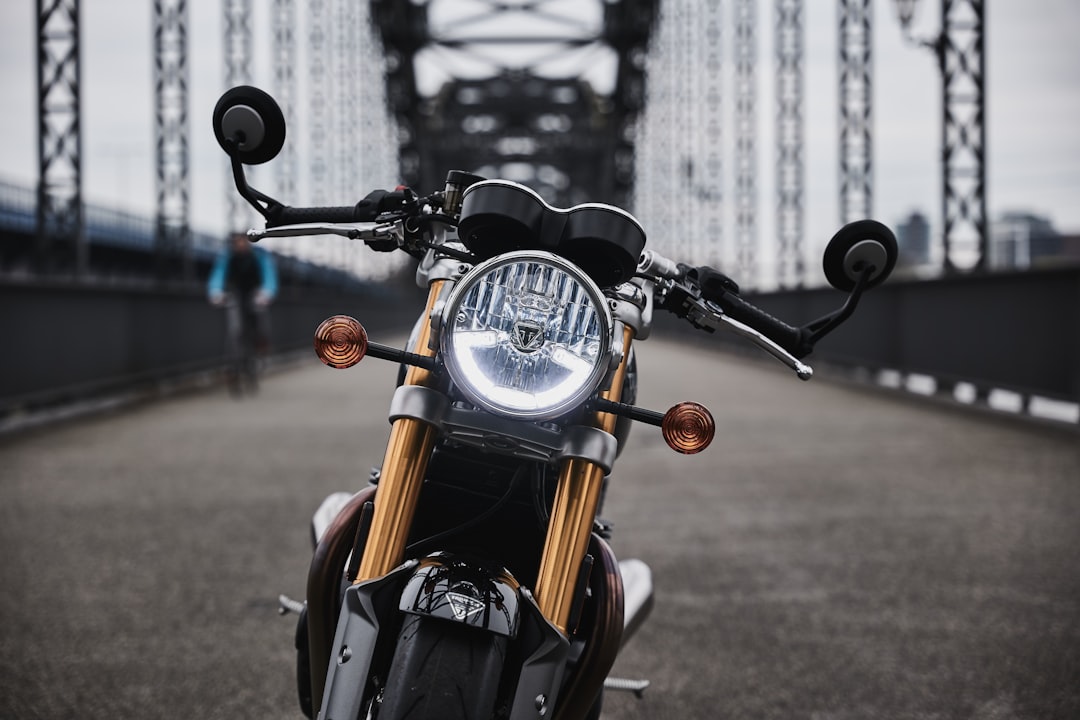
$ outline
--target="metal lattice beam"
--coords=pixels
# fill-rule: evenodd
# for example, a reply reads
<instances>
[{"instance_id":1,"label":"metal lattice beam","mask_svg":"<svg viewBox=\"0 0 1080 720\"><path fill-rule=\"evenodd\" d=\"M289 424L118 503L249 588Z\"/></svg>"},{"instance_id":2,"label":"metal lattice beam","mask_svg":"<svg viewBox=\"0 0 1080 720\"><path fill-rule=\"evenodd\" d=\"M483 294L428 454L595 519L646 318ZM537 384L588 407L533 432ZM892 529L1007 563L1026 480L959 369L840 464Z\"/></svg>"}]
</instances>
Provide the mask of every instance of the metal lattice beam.
<instances>
[{"instance_id":1,"label":"metal lattice beam","mask_svg":"<svg viewBox=\"0 0 1080 720\"><path fill-rule=\"evenodd\" d=\"M710 246L705 256L718 259L724 257L723 182L723 134L724 130L723 105L723 21L721 0L704 0L697 8L691 22L701 30L692 34L687 46L691 54L687 66L701 61L704 72L696 73L700 79L697 87L692 88L691 97L699 96L695 118L697 126L691 130L702 138L699 149L700 171L696 172L696 190L701 206L701 225L695 229Z\"/></svg>"},{"instance_id":2,"label":"metal lattice beam","mask_svg":"<svg viewBox=\"0 0 1080 720\"><path fill-rule=\"evenodd\" d=\"M181 276L191 278L193 271L190 228L188 126L187 0L154 0L154 40L155 54L154 77L156 169L156 246L159 274L174 274L178 263Z\"/></svg>"},{"instance_id":3,"label":"metal lattice beam","mask_svg":"<svg viewBox=\"0 0 1080 720\"><path fill-rule=\"evenodd\" d=\"M271 11L271 32L273 39L271 62L274 75L274 95L282 110L287 128L292 129L296 127L297 78L296 74L297 52L295 27L297 23L297 17L295 0L273 0ZM277 196L287 203L298 204L298 168L296 146L294 142L285 142L274 164ZM279 240L279 247L288 254L296 256L299 243L294 237Z\"/></svg>"},{"instance_id":4,"label":"metal lattice beam","mask_svg":"<svg viewBox=\"0 0 1080 720\"><path fill-rule=\"evenodd\" d=\"M804 211L803 205L804 151L803 93L804 77L803 55L804 37L802 0L776 0L775 6L776 26L776 93L777 105L776 128L777 156L776 164L777 182L777 198L778 276L781 286L798 287L804 280L804 264L802 250Z\"/></svg>"},{"instance_id":5,"label":"metal lattice beam","mask_svg":"<svg viewBox=\"0 0 1080 720\"><path fill-rule=\"evenodd\" d=\"M680 242L688 239L677 226L685 213L676 212L671 201L671 188L678 173L672 126L673 115L679 111L673 69L676 62L674 55L676 28L672 16L671 4L665 0L661 5L650 45L646 67L648 75L646 90L646 102L637 124L636 136L635 181L632 211L648 227L665 228L664 234L651 242L664 252L676 258L691 256L681 254Z\"/></svg>"},{"instance_id":6,"label":"metal lattice beam","mask_svg":"<svg viewBox=\"0 0 1080 720\"><path fill-rule=\"evenodd\" d=\"M360 28L356 0L337 0L335 11L334 35L333 39L334 49L333 55L336 65L334 76L339 87L334 106L340 110L335 115L338 125L336 134L342 141L334 175L336 184L335 197L349 197L355 190L353 172L359 155L360 139L360 108L358 95L359 69L357 61L360 42Z\"/></svg>"},{"instance_id":7,"label":"metal lattice beam","mask_svg":"<svg viewBox=\"0 0 1080 720\"><path fill-rule=\"evenodd\" d=\"M638 120L645 107L646 88L645 69L648 46L657 10L655 0L606 5L602 36L605 43L616 51L618 59L615 87L611 97L615 128L613 135L613 170L611 196L622 206L629 201L635 183L635 148Z\"/></svg>"},{"instance_id":8,"label":"metal lattice beam","mask_svg":"<svg viewBox=\"0 0 1080 720\"><path fill-rule=\"evenodd\" d=\"M297 18L295 0L273 0L272 13L272 33L273 37L272 60L275 82L275 96L284 114L287 129L294 127L296 111L297 80L295 70L297 59L295 29ZM286 142L275 164L279 197L295 202L297 187L297 168L295 143Z\"/></svg>"},{"instance_id":9,"label":"metal lattice beam","mask_svg":"<svg viewBox=\"0 0 1080 720\"><path fill-rule=\"evenodd\" d=\"M308 4L308 46L309 50L308 77L308 110L310 161L309 166L310 190L312 197L325 198L329 194L330 172L326 149L329 129L329 87L326 55L330 47L328 7L325 0L311 0Z\"/></svg>"},{"instance_id":10,"label":"metal lattice beam","mask_svg":"<svg viewBox=\"0 0 1080 720\"><path fill-rule=\"evenodd\" d=\"M251 83L252 34L249 20L251 15L251 0L224 0L222 5L224 24L224 40L225 88ZM227 225L230 231L241 231L250 225L249 220L252 216L252 212L246 202L236 192L229 192ZM230 169L226 187L231 187L233 181Z\"/></svg>"},{"instance_id":11,"label":"metal lattice beam","mask_svg":"<svg viewBox=\"0 0 1080 720\"><path fill-rule=\"evenodd\" d=\"M757 141L756 137L757 115L756 65L757 57L757 23L756 0L736 0L733 4L734 22L735 87L734 92L735 112L734 125L735 141L734 162L735 176L734 195L735 217L735 241L739 276L751 285L756 273L757 219Z\"/></svg>"},{"instance_id":12,"label":"metal lattice beam","mask_svg":"<svg viewBox=\"0 0 1080 720\"><path fill-rule=\"evenodd\" d=\"M985 61L984 56L985 28L985 9L983 0L941 0L941 30L935 39L917 39L910 35L918 0L895 0L896 10L905 38L914 44L934 50L942 77L942 206L944 269L946 273L984 270L988 261L988 221L986 205Z\"/></svg>"},{"instance_id":13,"label":"metal lattice beam","mask_svg":"<svg viewBox=\"0 0 1080 720\"><path fill-rule=\"evenodd\" d=\"M839 0L839 140L839 193L840 221L844 223L873 216L872 80L873 76L872 36L873 0Z\"/></svg>"},{"instance_id":14,"label":"metal lattice beam","mask_svg":"<svg viewBox=\"0 0 1080 720\"><path fill-rule=\"evenodd\" d=\"M37 0L38 159L39 173L37 219L37 264L42 272L59 271L80 274L86 270L87 261L81 187L81 164L80 13L78 0Z\"/></svg>"},{"instance_id":15,"label":"metal lattice beam","mask_svg":"<svg viewBox=\"0 0 1080 720\"><path fill-rule=\"evenodd\" d=\"M307 5L307 38L308 64L306 69L307 79L308 161L308 187L310 202L315 205L332 204L339 201L331 200L335 165L332 153L333 123L333 85L330 77L333 46L331 8L328 0L310 0ZM330 263L333 245L329 243L317 243L310 246L304 255L317 263Z\"/></svg>"},{"instance_id":16,"label":"metal lattice beam","mask_svg":"<svg viewBox=\"0 0 1080 720\"><path fill-rule=\"evenodd\" d=\"M666 0L662 3L647 58L648 100L638 123L635 185L632 211L653 233L650 240L658 250L678 260L731 269L735 264L735 249L723 222L727 213L725 179L726 168L724 135L727 121L725 56L729 47L723 30L731 25L722 0Z\"/></svg>"},{"instance_id":17,"label":"metal lattice beam","mask_svg":"<svg viewBox=\"0 0 1080 720\"><path fill-rule=\"evenodd\" d=\"M938 50L943 80L943 204L945 263L946 272L983 269L987 258L988 228L987 224L985 160L985 83L984 46L985 10L983 0L942 0L942 30Z\"/></svg>"}]
</instances>

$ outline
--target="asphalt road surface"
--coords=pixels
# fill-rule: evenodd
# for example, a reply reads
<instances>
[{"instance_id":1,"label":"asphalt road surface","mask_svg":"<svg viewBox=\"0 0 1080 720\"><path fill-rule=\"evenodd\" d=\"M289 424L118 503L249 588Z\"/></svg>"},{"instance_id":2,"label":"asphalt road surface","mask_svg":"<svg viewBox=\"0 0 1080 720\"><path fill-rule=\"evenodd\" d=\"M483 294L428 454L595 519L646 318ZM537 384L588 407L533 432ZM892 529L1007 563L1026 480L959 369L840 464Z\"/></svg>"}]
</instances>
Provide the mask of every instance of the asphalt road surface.
<instances>
[{"instance_id":1,"label":"asphalt road surface","mask_svg":"<svg viewBox=\"0 0 1080 720\"><path fill-rule=\"evenodd\" d=\"M636 427L603 513L615 522L615 552L651 564L658 592L652 618L626 648L613 674L652 681L643 698L609 693L604 718L1009 719L1080 718L1080 435L818 380L803 384L778 366L651 341L639 346L643 406L662 410L683 398L703 401L718 419L718 436L709 451L689 458L674 454L651 427ZM372 359L349 371L333 371L312 361L266 378L260 396L236 402L216 388L0 440L0 718L299 718L294 696L293 619L276 615L278 593L302 597L309 555L307 524L312 510L328 491L358 488L384 448L394 367Z\"/></svg>"}]
</instances>

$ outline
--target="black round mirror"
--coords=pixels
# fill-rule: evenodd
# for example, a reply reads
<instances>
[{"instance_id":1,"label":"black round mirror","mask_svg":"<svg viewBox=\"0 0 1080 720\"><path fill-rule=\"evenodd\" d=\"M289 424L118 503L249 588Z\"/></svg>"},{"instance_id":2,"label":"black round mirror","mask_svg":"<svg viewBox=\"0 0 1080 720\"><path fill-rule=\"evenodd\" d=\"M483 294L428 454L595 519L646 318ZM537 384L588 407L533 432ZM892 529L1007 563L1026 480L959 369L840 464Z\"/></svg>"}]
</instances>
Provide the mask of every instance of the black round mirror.
<instances>
[{"instance_id":1,"label":"black round mirror","mask_svg":"<svg viewBox=\"0 0 1080 720\"><path fill-rule=\"evenodd\" d=\"M237 86L225 92L218 101L213 112L213 123L215 136L220 146L231 156L237 157L242 163L251 165L264 163L275 157L283 146L285 138L285 121L282 111L272 97L263 91L250 86Z\"/></svg>"},{"instance_id":2,"label":"black round mirror","mask_svg":"<svg viewBox=\"0 0 1080 720\"><path fill-rule=\"evenodd\" d=\"M872 268L867 288L878 285L888 277L895 265L898 253L897 241L891 230L883 224L873 220L861 220L847 224L836 233L830 241L824 253L823 264L826 278L833 287L846 292L851 291L867 268Z\"/></svg>"}]
</instances>

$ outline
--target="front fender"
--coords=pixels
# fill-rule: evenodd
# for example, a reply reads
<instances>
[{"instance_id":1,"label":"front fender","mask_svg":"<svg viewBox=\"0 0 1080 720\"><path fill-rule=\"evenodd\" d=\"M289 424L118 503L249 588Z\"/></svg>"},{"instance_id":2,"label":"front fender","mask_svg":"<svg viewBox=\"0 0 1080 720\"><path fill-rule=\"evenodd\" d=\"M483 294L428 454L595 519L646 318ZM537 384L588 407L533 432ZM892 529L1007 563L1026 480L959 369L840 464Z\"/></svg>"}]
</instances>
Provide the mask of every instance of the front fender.
<instances>
[{"instance_id":1,"label":"front fender","mask_svg":"<svg viewBox=\"0 0 1080 720\"><path fill-rule=\"evenodd\" d=\"M537 698L546 698L545 708L558 699L569 657L569 640L544 618L528 590L520 586L508 571L448 553L436 553L419 560L409 561L383 577L350 586L345 593L332 648L319 717L325 720L338 720L357 717L364 705L379 637L390 624L395 602L399 611L471 626L513 638L522 655L516 687L510 700L511 718L538 718Z\"/></svg>"},{"instance_id":2,"label":"front fender","mask_svg":"<svg viewBox=\"0 0 1080 720\"><path fill-rule=\"evenodd\" d=\"M528 590L521 587L509 572L447 553L436 553L423 559L404 588L398 608L403 612L428 616L478 628L517 639L522 659L513 696L510 701L511 719L542 717L559 696L569 656L569 641L557 628L544 618Z\"/></svg>"},{"instance_id":3,"label":"front fender","mask_svg":"<svg viewBox=\"0 0 1080 720\"><path fill-rule=\"evenodd\" d=\"M433 617L474 627L512 638L516 637L519 623L519 584L508 571L448 553L436 553L423 558L403 589L398 608L407 613Z\"/></svg>"}]
</instances>

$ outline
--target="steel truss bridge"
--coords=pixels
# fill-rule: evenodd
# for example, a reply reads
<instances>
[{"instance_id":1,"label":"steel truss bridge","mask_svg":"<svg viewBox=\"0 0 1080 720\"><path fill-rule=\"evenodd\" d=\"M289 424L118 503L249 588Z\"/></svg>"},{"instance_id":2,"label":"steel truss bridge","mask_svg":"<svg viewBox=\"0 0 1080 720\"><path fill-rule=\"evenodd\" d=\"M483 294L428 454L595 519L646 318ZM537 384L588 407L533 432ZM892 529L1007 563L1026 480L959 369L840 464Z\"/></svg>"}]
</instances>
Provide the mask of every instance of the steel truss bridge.
<instances>
[{"instance_id":1,"label":"steel truss bridge","mask_svg":"<svg viewBox=\"0 0 1080 720\"><path fill-rule=\"evenodd\" d=\"M297 158L292 142L274 164L276 192L315 204L400 180L421 189L437 188L450 168L523 181L559 205L598 200L629 207L647 224L687 245L670 251L736 269L747 285L802 286L806 277L803 246L804 72L804 0L428 0L421 2L330 0L272 0L268 23L253 26L252 0L224 0L224 87L251 81L252 48L256 41L272 47L273 87L291 125L308 139L304 158ZM87 264L81 191L80 0L38 0L39 183L37 265L47 271L85 271ZM979 270L986 254L983 21L984 0L941 0L940 35L923 43L935 50L942 72L942 211L946 270ZM159 273L191 272L188 86L188 0L154 0L156 193L156 251ZM873 215L873 0L836 0L838 29L839 207L842 222ZM760 115L775 122L775 188L760 187L762 147L756 136ZM761 207L775 207L776 242L765 264L758 229ZM774 98L758 97L758 64L776 78ZM233 195L228 224L239 229L249 221L248 209ZM906 30L911 21L916 0L896 0L897 15ZM772 32L774 58L758 58L758 38ZM340 256L314 257L327 264L348 265Z\"/></svg>"},{"instance_id":2,"label":"steel truss bridge","mask_svg":"<svg viewBox=\"0 0 1080 720\"><path fill-rule=\"evenodd\" d=\"M804 80L804 0L369 0L273 0L267 28L252 23L252 0L223 1L224 87L251 82L252 48L257 39L273 47L272 86L293 132L307 139L303 158L291 142L257 183L293 204L345 204L358 189L406 184L428 191L440 187L449 168L528 183L557 206L598 200L628 207L649 227L663 228L669 254L732 269L747 288L780 287L758 301L776 314L800 323L830 303L821 291L807 289L803 242ZM1003 277L984 274L987 251L984 117L983 0L940 0L940 35L915 42L934 50L942 75L942 207L946 278L935 283L889 283L818 361L894 374L895 384L932 382L939 392L986 398L1003 387L1027 404L1042 398L1080 404L1080 357L1076 269ZM191 281L207 261L206 243L189 227L188 0L154 0L156 218L122 242L102 240L101 213L88 218L82 201L79 44L79 0L38 0L39 184L35 203L0 210L0 224L15 218L0 247L0 280L13 263L53 285L42 290L23 280L0 288L24 309L12 346L36 343L35 328L70 323L71 304L59 308L50 298L59 278L94 277L98 258L118 258L133 247L162 282ZM873 0L838 0L838 206L843 221L874 215ZM114 330L146 350L101 358L108 377L161 374L159 335L126 326ZM118 322L115 307L131 305L127 320L145 315L146 286L136 292L82 292L80 328ZM13 383L0 397L38 392L24 381L33 377L41 394L63 382L93 384L90 377L59 379L32 363L21 372L0 372ZM292 269L310 285L315 265L350 269L348 249L332 249ZM193 291L174 327L199 327L206 309ZM296 306L287 344L309 344L310 318ZM766 253L758 229L763 207L773 208L777 242ZM774 123L775 148L768 154L756 135L762 117ZM896 0L897 17L906 33L916 0ZM759 72L775 76L773 97L758 97ZM774 188L760 183L764 155L774 158ZM760 34L772 33L773 58L757 57ZM228 208L230 226L247 226L246 207ZM212 361L213 348L184 359L191 367ZM200 341L178 342L187 352ZM972 308L994 308L990 318Z\"/></svg>"}]
</instances>

